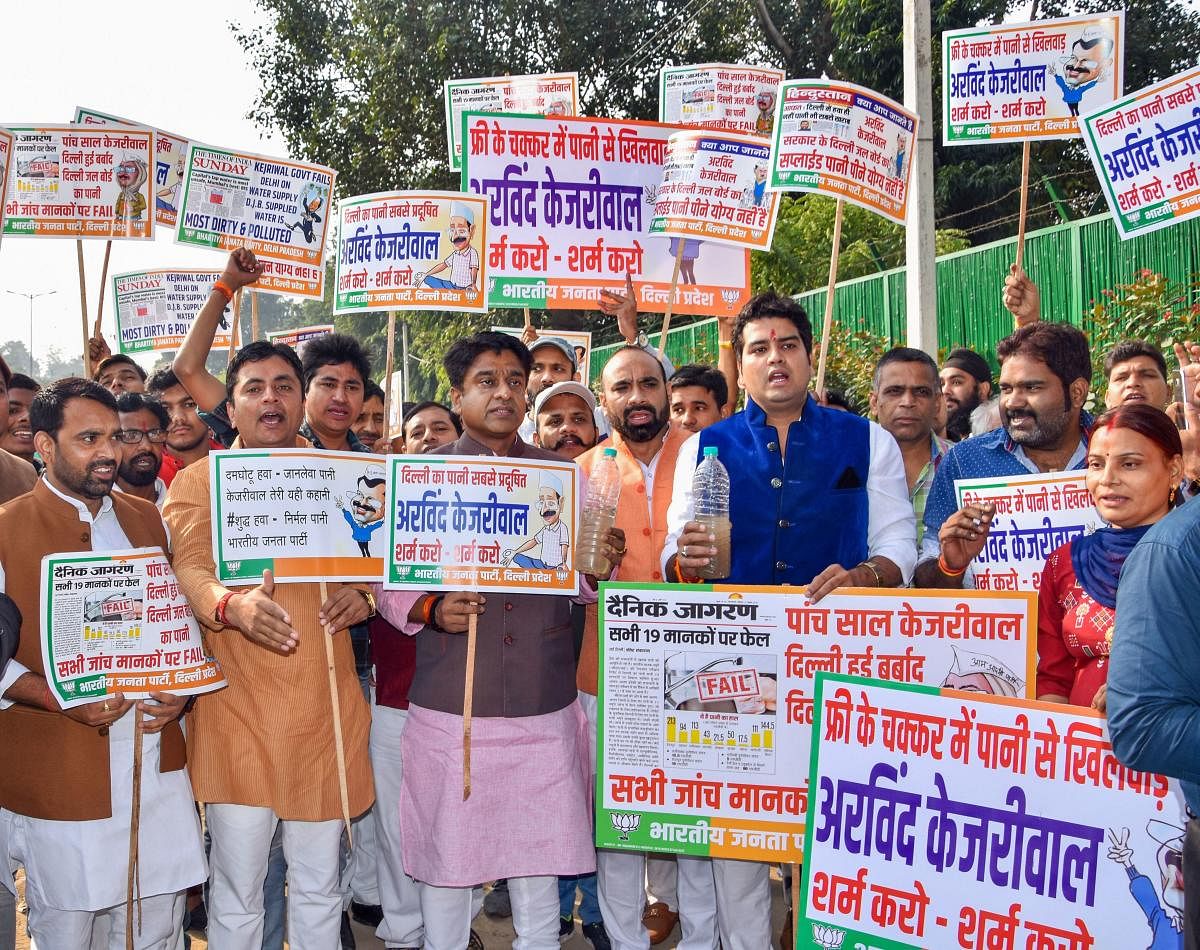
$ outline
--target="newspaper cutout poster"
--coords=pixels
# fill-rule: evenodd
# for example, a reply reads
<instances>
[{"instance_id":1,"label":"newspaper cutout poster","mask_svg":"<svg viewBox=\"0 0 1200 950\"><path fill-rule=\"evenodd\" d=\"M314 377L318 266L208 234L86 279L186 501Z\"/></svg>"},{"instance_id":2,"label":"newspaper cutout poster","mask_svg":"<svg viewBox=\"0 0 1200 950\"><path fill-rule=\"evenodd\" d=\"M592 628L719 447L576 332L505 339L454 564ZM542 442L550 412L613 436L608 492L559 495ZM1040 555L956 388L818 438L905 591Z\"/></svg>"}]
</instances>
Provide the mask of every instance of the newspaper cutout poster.
<instances>
[{"instance_id":1,"label":"newspaper cutout poster","mask_svg":"<svg viewBox=\"0 0 1200 950\"><path fill-rule=\"evenodd\" d=\"M386 458L369 454L308 449L249 449L211 452L209 456L214 560L219 580L226 585L255 585L261 582L264 569L272 569L276 582L340 581L376 581L382 578L385 500Z\"/></svg>"},{"instance_id":2,"label":"newspaper cutout poster","mask_svg":"<svg viewBox=\"0 0 1200 950\"><path fill-rule=\"evenodd\" d=\"M599 847L778 862L800 862L809 792L808 772L814 705L814 676L821 670L853 673L895 681L955 686L1021 697L1032 691L1036 646L1036 606L1032 594L848 589L811 604L800 592L771 587L603 583L600 607L600 656L596 841Z\"/></svg>"},{"instance_id":3,"label":"newspaper cutout poster","mask_svg":"<svg viewBox=\"0 0 1200 950\"><path fill-rule=\"evenodd\" d=\"M959 507L990 502L996 507L986 545L971 564L968 572L976 589L1002 591L1038 589L1047 558L1055 549L1080 535L1090 533L1105 525L1094 506L1082 471L988 478L956 479L955 486Z\"/></svg>"},{"instance_id":4,"label":"newspaper cutout poster","mask_svg":"<svg viewBox=\"0 0 1200 950\"><path fill-rule=\"evenodd\" d=\"M554 116L579 116L579 84L577 72L449 80L444 83L444 95L450 170L457 172L461 170L462 152L462 115L467 112L512 113Z\"/></svg>"},{"instance_id":5,"label":"newspaper cutout poster","mask_svg":"<svg viewBox=\"0 0 1200 950\"><path fill-rule=\"evenodd\" d=\"M183 270L157 269L147 271L129 272L113 276L113 305L120 353L130 353L177 350L210 296L213 286L222 274L222 270ZM230 327L231 305L227 305L213 342L213 348L228 348L230 341Z\"/></svg>"},{"instance_id":6,"label":"newspaper cutout poster","mask_svg":"<svg viewBox=\"0 0 1200 950\"><path fill-rule=\"evenodd\" d=\"M154 158L153 132L134 128L100 128L76 125L8 127L14 137L3 223L5 236L152 240L154 222L151 174Z\"/></svg>"},{"instance_id":7,"label":"newspaper cutout poster","mask_svg":"<svg viewBox=\"0 0 1200 950\"><path fill-rule=\"evenodd\" d=\"M665 66L659 72L659 120L664 123L712 128L769 137L773 130L778 89L785 76L784 70L740 64L705 64L690 66Z\"/></svg>"},{"instance_id":8,"label":"newspaper cutout poster","mask_svg":"<svg viewBox=\"0 0 1200 950\"><path fill-rule=\"evenodd\" d=\"M324 254L330 217L329 210L336 173L327 167L229 150L217 149L191 143L186 157L182 207L175 233L176 243L228 251L247 246L267 267L256 285L258 289L299 297L322 298L324 280Z\"/></svg>"},{"instance_id":9,"label":"newspaper cutout poster","mask_svg":"<svg viewBox=\"0 0 1200 950\"><path fill-rule=\"evenodd\" d=\"M387 552L386 589L503 591L532 594L578 594L579 584L574 562L578 501L578 468L570 462L488 457L424 456L389 456Z\"/></svg>"},{"instance_id":10,"label":"newspaper cutout poster","mask_svg":"<svg viewBox=\"0 0 1200 950\"><path fill-rule=\"evenodd\" d=\"M677 241L709 241L754 250L770 250L776 220L779 193L767 189L770 160L770 144L755 136L724 132L679 131L670 136L662 182L657 192L649 232L671 236L677 249ZM685 245L681 262L689 258Z\"/></svg>"},{"instance_id":11,"label":"newspaper cutout poster","mask_svg":"<svg viewBox=\"0 0 1200 950\"><path fill-rule=\"evenodd\" d=\"M1175 224L1200 213L1200 68L1193 68L1089 113L1083 118L1084 138L1115 223L1123 239Z\"/></svg>"},{"instance_id":12,"label":"newspaper cutout poster","mask_svg":"<svg viewBox=\"0 0 1200 950\"><path fill-rule=\"evenodd\" d=\"M808 950L835 948L1052 948L1056 950L1102 948L1182 950L1183 879L1180 871L1187 812L1177 784L1157 775L1131 771L1114 758L1104 719L1089 709L824 674L819 675L803 880L803 912L796 947Z\"/></svg>"},{"instance_id":13,"label":"newspaper cutout poster","mask_svg":"<svg viewBox=\"0 0 1200 950\"><path fill-rule=\"evenodd\" d=\"M588 118L548 118L465 113L462 190L490 198L488 306L540 309L593 309L602 289L624 294L627 274L633 277L639 312L664 312L670 291L675 249L670 239L651 235L649 227L666 157L667 139L677 128L656 123ZM750 296L749 255L745 250L700 241L683 257L688 269L676 288L674 311L700 315L734 314Z\"/></svg>"},{"instance_id":14,"label":"newspaper cutout poster","mask_svg":"<svg viewBox=\"0 0 1200 950\"><path fill-rule=\"evenodd\" d=\"M334 307L335 314L411 309L486 312L488 200L475 195L435 191L395 191L347 198L339 202Z\"/></svg>"},{"instance_id":15,"label":"newspaper cutout poster","mask_svg":"<svg viewBox=\"0 0 1200 950\"><path fill-rule=\"evenodd\" d=\"M176 224L183 182L185 162L189 139L126 119L83 107L77 107L74 121L78 124L104 126L130 126L153 131L155 139L155 155L152 188L154 196L154 210L157 223L173 230Z\"/></svg>"},{"instance_id":16,"label":"newspaper cutout poster","mask_svg":"<svg viewBox=\"0 0 1200 950\"><path fill-rule=\"evenodd\" d=\"M580 379L585 386L589 386L590 374L590 359L592 347L591 331L566 330L547 327L538 331L539 337L558 337L569 343L574 350ZM501 332L521 338L524 332L524 327L493 326L491 329L496 332ZM535 339L534 346L538 345Z\"/></svg>"},{"instance_id":17,"label":"newspaper cutout poster","mask_svg":"<svg viewBox=\"0 0 1200 950\"><path fill-rule=\"evenodd\" d=\"M49 689L63 710L100 700L117 692L131 699L147 698L152 691L188 695L216 690L227 684L217 661L206 654L199 627L166 557L158 547L112 552L84 552L45 555L41 565L42 660Z\"/></svg>"},{"instance_id":18,"label":"newspaper cutout poster","mask_svg":"<svg viewBox=\"0 0 1200 950\"><path fill-rule=\"evenodd\" d=\"M286 330L267 332L265 337L272 342L282 343L296 349L302 344L308 341L334 332L334 324L322 324Z\"/></svg>"},{"instance_id":19,"label":"newspaper cutout poster","mask_svg":"<svg viewBox=\"0 0 1200 950\"><path fill-rule=\"evenodd\" d=\"M797 80L783 83L778 106L770 187L778 189L804 191L843 199L903 225L907 212L911 156L917 138L918 116L880 94L850 83L821 80Z\"/></svg>"},{"instance_id":20,"label":"newspaper cutout poster","mask_svg":"<svg viewBox=\"0 0 1200 950\"><path fill-rule=\"evenodd\" d=\"M986 142L1075 138L1080 135L1079 116L1116 99L1123 89L1124 49L1124 13L1114 12L1017 24L1008 23L948 31L942 34L943 73L942 112L943 144L968 145Z\"/></svg>"},{"instance_id":21,"label":"newspaper cutout poster","mask_svg":"<svg viewBox=\"0 0 1200 950\"><path fill-rule=\"evenodd\" d=\"M8 169L11 163L13 151L13 134L6 129L0 128L0 239L4 232L4 222L7 204Z\"/></svg>"}]
</instances>

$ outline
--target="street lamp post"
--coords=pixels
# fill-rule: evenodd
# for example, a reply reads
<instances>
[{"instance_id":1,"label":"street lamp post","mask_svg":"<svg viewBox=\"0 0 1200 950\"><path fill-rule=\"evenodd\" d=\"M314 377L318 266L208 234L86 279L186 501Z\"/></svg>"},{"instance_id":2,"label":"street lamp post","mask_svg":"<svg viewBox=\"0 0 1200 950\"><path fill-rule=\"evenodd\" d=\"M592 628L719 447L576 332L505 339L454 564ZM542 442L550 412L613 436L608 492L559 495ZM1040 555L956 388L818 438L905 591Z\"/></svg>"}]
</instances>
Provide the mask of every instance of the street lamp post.
<instances>
[{"instance_id":1,"label":"street lamp post","mask_svg":"<svg viewBox=\"0 0 1200 950\"><path fill-rule=\"evenodd\" d=\"M29 372L31 377L35 375L33 336L33 330L34 326L33 317L33 301L38 297L56 294L55 290L33 293L26 293L11 291L5 291L14 296L25 297L29 303L29 355L30 365Z\"/></svg>"}]
</instances>

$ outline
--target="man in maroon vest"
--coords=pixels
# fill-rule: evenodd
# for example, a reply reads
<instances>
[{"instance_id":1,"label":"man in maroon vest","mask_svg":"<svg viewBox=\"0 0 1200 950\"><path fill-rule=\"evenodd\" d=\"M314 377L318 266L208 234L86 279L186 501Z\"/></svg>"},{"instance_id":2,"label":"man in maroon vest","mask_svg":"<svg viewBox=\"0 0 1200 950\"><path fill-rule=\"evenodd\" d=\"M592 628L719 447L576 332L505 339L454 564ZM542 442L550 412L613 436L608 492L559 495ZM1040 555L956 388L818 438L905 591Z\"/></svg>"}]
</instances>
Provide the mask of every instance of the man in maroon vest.
<instances>
[{"instance_id":1,"label":"man in maroon vest","mask_svg":"<svg viewBox=\"0 0 1200 950\"><path fill-rule=\"evenodd\" d=\"M42 948L91 947L94 931L112 934L108 946L116 946L125 930L126 864L130 830L135 704L119 694L67 710L60 709L45 679L41 655L40 566L44 554L84 551L113 551L138 547L169 547L158 510L147 501L112 491L117 472L120 424L114 396L95 382L66 378L39 392L30 409L36 448L46 464L45 475L32 490L0 508L0 587L17 605L24 617L18 654L0 676L0 760L12 766L0 770L0 858L9 870L25 865L29 933ZM184 762L183 738L177 721L187 697L154 692L152 700L135 703L144 736L139 857L142 893L140 928L134 927L136 948L170 950L180 941L185 889L207 877L199 826ZM12 877L5 873L2 882L11 889Z\"/></svg>"}]
</instances>

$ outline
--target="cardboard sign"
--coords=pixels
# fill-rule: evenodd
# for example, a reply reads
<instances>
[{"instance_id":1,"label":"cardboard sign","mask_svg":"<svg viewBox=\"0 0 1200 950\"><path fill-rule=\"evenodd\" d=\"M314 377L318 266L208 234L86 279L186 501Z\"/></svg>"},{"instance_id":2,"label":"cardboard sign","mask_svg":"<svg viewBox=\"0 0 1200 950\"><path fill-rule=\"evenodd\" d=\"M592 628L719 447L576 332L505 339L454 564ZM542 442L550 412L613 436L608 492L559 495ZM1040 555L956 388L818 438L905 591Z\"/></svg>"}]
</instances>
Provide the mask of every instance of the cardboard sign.
<instances>
[{"instance_id":1,"label":"cardboard sign","mask_svg":"<svg viewBox=\"0 0 1200 950\"><path fill-rule=\"evenodd\" d=\"M659 122L718 129L755 135L769 138L773 131L778 88L786 75L782 70L738 64L705 64L692 66L666 66L661 69L659 85Z\"/></svg>"},{"instance_id":2,"label":"cardboard sign","mask_svg":"<svg viewBox=\"0 0 1200 950\"><path fill-rule=\"evenodd\" d=\"M177 350L211 294L212 288L222 274L221 270L180 270L159 269L119 274L113 277L113 305L120 353ZM219 326L212 344L213 348L229 347L231 329L227 319L231 314L231 305L226 305L223 326Z\"/></svg>"}]
</instances>

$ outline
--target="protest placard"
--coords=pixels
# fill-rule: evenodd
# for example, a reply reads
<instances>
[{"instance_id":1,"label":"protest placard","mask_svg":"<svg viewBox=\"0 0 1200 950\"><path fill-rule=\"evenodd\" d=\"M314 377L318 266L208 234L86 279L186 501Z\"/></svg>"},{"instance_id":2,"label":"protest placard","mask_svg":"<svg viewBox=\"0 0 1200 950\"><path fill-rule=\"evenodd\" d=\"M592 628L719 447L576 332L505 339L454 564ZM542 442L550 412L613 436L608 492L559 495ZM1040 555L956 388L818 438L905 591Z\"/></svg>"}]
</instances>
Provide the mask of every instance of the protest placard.
<instances>
[{"instance_id":1,"label":"protest placard","mask_svg":"<svg viewBox=\"0 0 1200 950\"><path fill-rule=\"evenodd\" d=\"M76 110L74 122L78 124L105 126L117 125L148 129L154 133L155 153L152 188L154 196L155 217L158 224L174 229L181 197L186 155L190 141L177 135L127 119L80 106Z\"/></svg>"},{"instance_id":2,"label":"protest placard","mask_svg":"<svg viewBox=\"0 0 1200 950\"><path fill-rule=\"evenodd\" d=\"M800 592L768 587L603 583L599 608L600 672L596 836L600 847L780 862L800 861L809 791L808 770L816 672L823 670L854 673L894 681L953 685L1021 697L1032 691L1036 642L1036 607L1032 594L845 589L812 605Z\"/></svg>"},{"instance_id":3,"label":"protest placard","mask_svg":"<svg viewBox=\"0 0 1200 950\"><path fill-rule=\"evenodd\" d=\"M754 136L725 132L679 131L670 136L662 181L656 195L649 232L687 241L710 241L755 250L769 250L772 241L778 207L779 193L766 190L771 156L769 144Z\"/></svg>"},{"instance_id":4,"label":"protest placard","mask_svg":"<svg viewBox=\"0 0 1200 950\"><path fill-rule=\"evenodd\" d=\"M464 117L463 190L490 198L488 306L545 309L593 308L602 289L624 293L627 273L634 279L640 312L664 312L669 298L674 257L671 240L649 234L651 212L661 180L667 142L675 127L655 123L586 118L548 118L467 113ZM734 314L749 297L749 255L743 250L701 242L690 260L695 281L680 280L674 299L676 311L702 315Z\"/></svg>"},{"instance_id":5,"label":"protest placard","mask_svg":"<svg viewBox=\"0 0 1200 950\"><path fill-rule=\"evenodd\" d=\"M547 594L578 594L578 581L574 566L574 541L577 529L578 471L574 463L526 459L427 455L389 457L386 587L391 589L504 591Z\"/></svg>"},{"instance_id":6,"label":"protest placard","mask_svg":"<svg viewBox=\"0 0 1200 950\"><path fill-rule=\"evenodd\" d=\"M959 507L989 502L996 506L987 541L981 552L969 566L967 583L981 590L1037 590L1047 558L1055 549L1080 535L1092 532L1105 525L1094 506L1082 471L987 478L957 479L954 484Z\"/></svg>"},{"instance_id":7,"label":"protest placard","mask_svg":"<svg viewBox=\"0 0 1200 950\"><path fill-rule=\"evenodd\" d=\"M1121 95L1125 54L1122 11L1025 23L990 25L947 31L942 34L942 114L943 144L968 145L984 142L1072 138L1081 134L1077 117Z\"/></svg>"},{"instance_id":8,"label":"protest placard","mask_svg":"<svg viewBox=\"0 0 1200 950\"><path fill-rule=\"evenodd\" d=\"M11 162L13 147L13 134L6 129L0 128L0 240L4 232L4 220L6 215L7 199L8 171Z\"/></svg>"},{"instance_id":9,"label":"protest placard","mask_svg":"<svg viewBox=\"0 0 1200 950\"><path fill-rule=\"evenodd\" d=\"M462 115L467 112L538 114L550 116L575 116L579 114L579 85L577 72L449 80L444 83L444 96L450 169L457 172L461 170L462 134Z\"/></svg>"},{"instance_id":10,"label":"protest placard","mask_svg":"<svg viewBox=\"0 0 1200 950\"><path fill-rule=\"evenodd\" d=\"M141 548L123 551L52 554L43 557L41 567L42 657L47 683L54 698L64 709L104 699L108 694L121 693L128 699L147 698L152 691L186 695L212 691L226 685L218 663L206 654L198 624L176 580L169 561L160 548Z\"/></svg>"},{"instance_id":11,"label":"protest placard","mask_svg":"<svg viewBox=\"0 0 1200 950\"><path fill-rule=\"evenodd\" d=\"M329 209L336 173L328 167L229 150L217 149L191 143L186 156L182 206L175 232L176 243L228 251L241 247L249 248L267 267L255 287L287 295L320 298L323 294L325 242L329 225Z\"/></svg>"},{"instance_id":12,"label":"protest placard","mask_svg":"<svg viewBox=\"0 0 1200 950\"><path fill-rule=\"evenodd\" d=\"M287 330L271 331L266 333L266 338L272 342L285 344L295 349L305 342L334 332L334 324L321 324Z\"/></svg>"},{"instance_id":13,"label":"protest placard","mask_svg":"<svg viewBox=\"0 0 1200 950\"><path fill-rule=\"evenodd\" d=\"M485 312L487 277L487 199L461 193L430 191L396 191L347 198L339 202L334 307L335 314L411 309Z\"/></svg>"},{"instance_id":14,"label":"protest placard","mask_svg":"<svg viewBox=\"0 0 1200 950\"><path fill-rule=\"evenodd\" d=\"M113 276L113 304L120 353L177 350L210 296L214 284L221 276L221 270L181 270L158 269L147 271L129 272ZM231 310L227 305L226 314L216 332L213 343L213 348L228 348L230 339L229 317Z\"/></svg>"},{"instance_id":15,"label":"protest placard","mask_svg":"<svg viewBox=\"0 0 1200 950\"><path fill-rule=\"evenodd\" d=\"M919 118L894 101L853 83L818 80L796 80L782 83L778 105L770 188L797 190L842 198L902 225L905 221L911 160Z\"/></svg>"},{"instance_id":16,"label":"protest placard","mask_svg":"<svg viewBox=\"0 0 1200 950\"><path fill-rule=\"evenodd\" d=\"M154 216L149 212L153 198L150 174L154 159L153 132L134 128L106 129L76 125L8 127L14 137L9 173L11 186L5 202L4 234L14 236L89 239L153 239Z\"/></svg>"},{"instance_id":17,"label":"protest placard","mask_svg":"<svg viewBox=\"0 0 1200 950\"><path fill-rule=\"evenodd\" d=\"M384 524L385 504L386 458L369 454L309 449L212 451L209 460L213 511L212 526L214 559L220 581L229 585L260 584L264 570L271 569L277 582L381 580L385 560L377 533Z\"/></svg>"},{"instance_id":18,"label":"protest placard","mask_svg":"<svg viewBox=\"0 0 1200 950\"><path fill-rule=\"evenodd\" d=\"M773 131L778 88L786 75L782 70L738 64L704 64L684 66L665 66L659 72L659 122L720 129L769 137Z\"/></svg>"},{"instance_id":19,"label":"protest placard","mask_svg":"<svg viewBox=\"0 0 1200 950\"><path fill-rule=\"evenodd\" d=\"M862 947L984 950L1126 948L1182 949L1183 882L1180 868L1187 813L1177 785L1161 776L1131 771L1114 758L1103 718L1090 710L821 673L818 677L802 896L796 946L805 950Z\"/></svg>"},{"instance_id":20,"label":"protest placard","mask_svg":"<svg viewBox=\"0 0 1200 950\"><path fill-rule=\"evenodd\" d=\"M561 338L570 344L575 352L579 375L579 379L587 386L590 378L590 357L592 346L591 331L566 330L550 327L543 327L538 331L539 337L553 336ZM521 338L524 331L521 327L494 326L490 329L496 332L502 332L516 337Z\"/></svg>"},{"instance_id":21,"label":"protest placard","mask_svg":"<svg viewBox=\"0 0 1200 950\"><path fill-rule=\"evenodd\" d=\"M1169 226L1200 214L1200 106L1196 105L1200 92L1200 68L1193 68L1084 115L1085 141L1118 231L1123 239Z\"/></svg>"}]
</instances>

